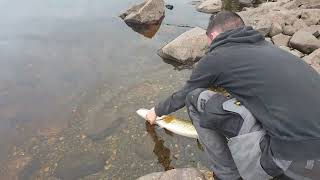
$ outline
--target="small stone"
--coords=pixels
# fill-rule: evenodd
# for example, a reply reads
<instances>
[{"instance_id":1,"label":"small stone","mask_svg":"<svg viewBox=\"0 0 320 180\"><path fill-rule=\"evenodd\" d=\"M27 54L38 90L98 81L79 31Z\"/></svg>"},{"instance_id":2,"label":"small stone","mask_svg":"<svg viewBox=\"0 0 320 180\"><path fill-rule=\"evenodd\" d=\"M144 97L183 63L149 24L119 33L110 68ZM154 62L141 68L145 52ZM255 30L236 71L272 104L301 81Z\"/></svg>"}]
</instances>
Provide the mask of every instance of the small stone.
<instances>
[{"instance_id":1,"label":"small stone","mask_svg":"<svg viewBox=\"0 0 320 180\"><path fill-rule=\"evenodd\" d=\"M64 137L60 137L59 140L59 141L63 141L64 139Z\"/></svg>"},{"instance_id":2,"label":"small stone","mask_svg":"<svg viewBox=\"0 0 320 180\"><path fill-rule=\"evenodd\" d=\"M104 167L105 171L106 170L110 169L112 165L110 164L105 166Z\"/></svg>"},{"instance_id":3,"label":"small stone","mask_svg":"<svg viewBox=\"0 0 320 180\"><path fill-rule=\"evenodd\" d=\"M320 31L317 31L313 33L313 37L314 35L318 40L320 37Z\"/></svg>"},{"instance_id":4,"label":"small stone","mask_svg":"<svg viewBox=\"0 0 320 180\"><path fill-rule=\"evenodd\" d=\"M49 172L50 168L51 167L46 167L44 170L44 172Z\"/></svg>"},{"instance_id":5,"label":"small stone","mask_svg":"<svg viewBox=\"0 0 320 180\"><path fill-rule=\"evenodd\" d=\"M166 8L170 10L173 10L174 6L172 5L166 4L168 5L165 5Z\"/></svg>"}]
</instances>

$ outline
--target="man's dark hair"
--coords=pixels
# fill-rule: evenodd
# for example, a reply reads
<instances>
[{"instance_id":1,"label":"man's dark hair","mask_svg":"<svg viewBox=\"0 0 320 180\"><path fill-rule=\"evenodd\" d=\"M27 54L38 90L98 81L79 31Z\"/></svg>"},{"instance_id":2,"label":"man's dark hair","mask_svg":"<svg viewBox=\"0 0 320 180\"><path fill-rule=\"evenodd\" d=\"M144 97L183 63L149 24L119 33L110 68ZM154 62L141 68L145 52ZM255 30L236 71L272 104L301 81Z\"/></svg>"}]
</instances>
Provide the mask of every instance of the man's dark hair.
<instances>
[{"instance_id":1,"label":"man's dark hair","mask_svg":"<svg viewBox=\"0 0 320 180\"><path fill-rule=\"evenodd\" d=\"M224 32L229 30L234 29L245 26L244 22L241 17L237 14L233 12L229 11L222 11L212 16L211 15L208 26L206 34L209 36L211 32L215 30L220 32Z\"/></svg>"}]
</instances>

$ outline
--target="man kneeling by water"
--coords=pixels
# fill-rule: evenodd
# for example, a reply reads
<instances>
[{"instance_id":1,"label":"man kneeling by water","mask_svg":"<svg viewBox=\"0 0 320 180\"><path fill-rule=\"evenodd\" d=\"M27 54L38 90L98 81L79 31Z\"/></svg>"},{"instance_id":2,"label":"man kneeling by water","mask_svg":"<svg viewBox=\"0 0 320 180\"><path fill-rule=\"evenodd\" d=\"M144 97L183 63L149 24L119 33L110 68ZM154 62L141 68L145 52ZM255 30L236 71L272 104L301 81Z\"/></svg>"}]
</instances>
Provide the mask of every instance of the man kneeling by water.
<instances>
[{"instance_id":1,"label":"man kneeling by water","mask_svg":"<svg viewBox=\"0 0 320 180\"><path fill-rule=\"evenodd\" d=\"M227 180L244 179L253 180L274 179L320 179L320 173L320 77L318 73L300 59L268 43L260 33L251 27L245 26L243 21L235 12L223 11L211 17L207 30L210 47L209 53L199 61L186 85L180 90L174 93L164 101L155 106L154 110L149 111L147 119L151 124L155 123L156 116L166 115L180 109L186 105L189 115L199 135L199 139L205 148L210 163L210 167L217 179ZM230 93L232 97L227 97L220 93L208 90L211 87L222 87Z\"/></svg>"}]
</instances>

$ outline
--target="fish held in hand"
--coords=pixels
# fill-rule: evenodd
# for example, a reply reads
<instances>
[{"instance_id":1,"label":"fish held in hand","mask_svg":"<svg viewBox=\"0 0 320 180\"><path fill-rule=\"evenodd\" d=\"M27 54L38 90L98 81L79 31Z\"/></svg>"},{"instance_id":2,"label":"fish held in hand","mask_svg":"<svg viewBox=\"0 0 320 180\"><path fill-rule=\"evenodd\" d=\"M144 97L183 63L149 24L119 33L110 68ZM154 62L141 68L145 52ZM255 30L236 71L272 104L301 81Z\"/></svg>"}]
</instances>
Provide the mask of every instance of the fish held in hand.
<instances>
[{"instance_id":1,"label":"fish held in hand","mask_svg":"<svg viewBox=\"0 0 320 180\"><path fill-rule=\"evenodd\" d=\"M187 137L194 138L198 138L198 135L195 128L191 122L191 121L184 120L178 119L174 116L163 116L161 117L157 117L156 124L162 128L164 128L176 134ZM140 109L136 111L139 116L145 119L146 119L146 116L149 110L147 109Z\"/></svg>"}]
</instances>

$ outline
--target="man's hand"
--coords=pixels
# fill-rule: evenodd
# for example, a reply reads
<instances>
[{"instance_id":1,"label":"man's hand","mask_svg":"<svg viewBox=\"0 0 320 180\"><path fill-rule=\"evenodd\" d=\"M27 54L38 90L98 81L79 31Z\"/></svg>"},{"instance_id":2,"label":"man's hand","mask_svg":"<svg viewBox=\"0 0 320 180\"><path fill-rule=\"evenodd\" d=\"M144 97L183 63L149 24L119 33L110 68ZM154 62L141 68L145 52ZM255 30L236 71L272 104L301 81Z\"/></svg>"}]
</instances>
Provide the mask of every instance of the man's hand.
<instances>
[{"instance_id":1,"label":"man's hand","mask_svg":"<svg viewBox=\"0 0 320 180\"><path fill-rule=\"evenodd\" d=\"M151 108L147 114L146 119L151 125L155 124L157 116L154 109L153 107L152 110Z\"/></svg>"}]
</instances>

